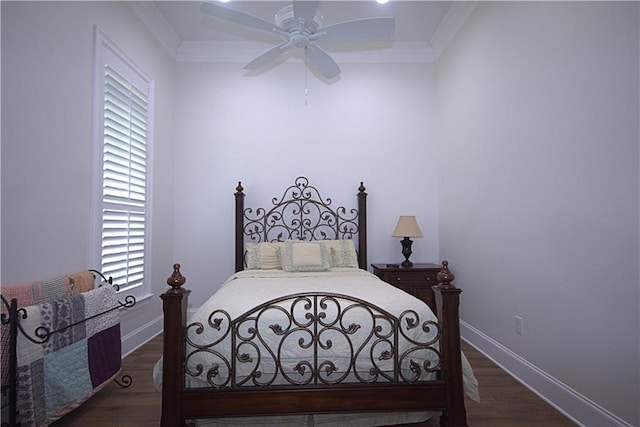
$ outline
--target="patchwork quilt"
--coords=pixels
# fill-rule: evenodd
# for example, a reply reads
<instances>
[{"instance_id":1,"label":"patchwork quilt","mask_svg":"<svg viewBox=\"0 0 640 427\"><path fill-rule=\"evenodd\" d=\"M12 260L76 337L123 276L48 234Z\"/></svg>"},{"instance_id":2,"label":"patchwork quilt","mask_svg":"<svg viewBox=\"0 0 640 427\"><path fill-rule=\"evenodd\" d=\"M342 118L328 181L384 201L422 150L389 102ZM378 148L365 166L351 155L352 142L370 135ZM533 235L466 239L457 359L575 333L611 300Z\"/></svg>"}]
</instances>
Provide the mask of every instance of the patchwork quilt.
<instances>
[{"instance_id":1,"label":"patchwork quilt","mask_svg":"<svg viewBox=\"0 0 640 427\"><path fill-rule=\"evenodd\" d=\"M2 294L9 304L13 298L17 299L19 307L26 307L39 303L58 299L94 289L95 285L95 280L93 275L90 271L86 270L80 272L69 274L31 283L24 283L8 286L2 286ZM2 385L8 384L8 378L9 362L7 357L9 349L9 340L8 325L2 325L2 331L0 347L1 351ZM6 307L0 303L0 312L7 313Z\"/></svg>"},{"instance_id":2,"label":"patchwork quilt","mask_svg":"<svg viewBox=\"0 0 640 427\"><path fill-rule=\"evenodd\" d=\"M112 286L103 286L93 290L48 302L42 302L25 308L27 315L26 319L21 319L22 328L34 338L36 328L43 326L54 332L45 343L37 344L18 334L17 352L18 362L18 397L17 401L18 419L22 426L46 426L58 419L85 401L117 375L121 368L121 348L119 310L114 310L86 321L82 321L118 305L116 291Z\"/></svg>"}]
</instances>

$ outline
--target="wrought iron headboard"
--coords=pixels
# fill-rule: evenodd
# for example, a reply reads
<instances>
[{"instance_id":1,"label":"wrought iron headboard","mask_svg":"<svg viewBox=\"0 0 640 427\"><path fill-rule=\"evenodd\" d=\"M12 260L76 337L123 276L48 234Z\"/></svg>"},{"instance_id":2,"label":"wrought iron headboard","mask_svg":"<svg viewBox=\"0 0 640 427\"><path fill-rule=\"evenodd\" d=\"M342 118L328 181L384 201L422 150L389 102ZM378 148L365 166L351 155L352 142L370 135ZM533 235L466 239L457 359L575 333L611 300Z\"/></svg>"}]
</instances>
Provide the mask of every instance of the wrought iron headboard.
<instances>
[{"instance_id":1,"label":"wrought iron headboard","mask_svg":"<svg viewBox=\"0 0 640 427\"><path fill-rule=\"evenodd\" d=\"M281 197L273 197L272 202L273 206L268 209L260 207L256 209L244 207L244 189L239 181L235 195L235 272L243 270L244 264L245 240L258 243L263 242L285 241L289 239L298 240L357 239L358 264L361 269L367 269L367 242L366 197L365 187L361 181L357 195L358 203L356 208L348 209L342 206L333 209L331 199L322 197L317 189L309 184L309 179L299 176L283 193Z\"/></svg>"}]
</instances>

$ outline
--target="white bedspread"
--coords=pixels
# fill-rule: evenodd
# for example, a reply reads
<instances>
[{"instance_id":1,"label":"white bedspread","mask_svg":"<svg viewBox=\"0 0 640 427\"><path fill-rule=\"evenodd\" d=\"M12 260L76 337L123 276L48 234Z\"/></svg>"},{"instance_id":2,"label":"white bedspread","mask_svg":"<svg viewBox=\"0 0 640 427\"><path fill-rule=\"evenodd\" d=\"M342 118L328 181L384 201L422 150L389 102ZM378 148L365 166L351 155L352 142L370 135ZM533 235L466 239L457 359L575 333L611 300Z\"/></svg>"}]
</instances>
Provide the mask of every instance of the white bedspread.
<instances>
[{"instance_id":1,"label":"white bedspread","mask_svg":"<svg viewBox=\"0 0 640 427\"><path fill-rule=\"evenodd\" d=\"M343 294L357 297L387 310L398 317L405 309L413 309L419 312L424 312L424 303L409 294L382 281L376 276L362 269L346 268L333 268L326 272L301 272L291 273L280 270L246 270L233 274L222 286L195 314L192 321L204 321L212 309L224 307L229 313L234 318L261 303L285 295L306 292L322 292ZM431 320L436 320L435 316L429 309L428 315ZM237 297L242 294L242 298Z\"/></svg>"}]
</instances>

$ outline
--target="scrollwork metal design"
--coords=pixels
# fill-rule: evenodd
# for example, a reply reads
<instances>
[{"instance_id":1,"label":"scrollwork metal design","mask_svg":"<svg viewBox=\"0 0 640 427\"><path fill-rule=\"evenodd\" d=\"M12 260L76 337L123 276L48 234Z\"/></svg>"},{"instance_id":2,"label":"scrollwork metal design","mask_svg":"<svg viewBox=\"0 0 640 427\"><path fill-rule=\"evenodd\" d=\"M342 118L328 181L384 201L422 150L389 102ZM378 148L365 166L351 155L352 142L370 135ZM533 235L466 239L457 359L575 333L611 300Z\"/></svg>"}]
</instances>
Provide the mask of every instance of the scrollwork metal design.
<instances>
[{"instance_id":1,"label":"scrollwork metal design","mask_svg":"<svg viewBox=\"0 0 640 427\"><path fill-rule=\"evenodd\" d=\"M292 185L286 189L280 198L274 197L272 201L273 207L268 210L261 208L256 209L248 208L244 209L244 234L253 242L268 242L289 240L315 240L352 239L358 235L359 228L358 221L359 212L355 209L348 209L342 206L335 209L331 207L332 200L328 198L323 198L315 187L309 184L308 178L298 177Z\"/></svg>"},{"instance_id":2,"label":"scrollwork metal design","mask_svg":"<svg viewBox=\"0 0 640 427\"><path fill-rule=\"evenodd\" d=\"M232 320L225 310L216 310L209 315L209 329L196 322L187 326L186 341L187 346L185 369L187 377L195 380L190 385L232 388L278 386L314 386L350 383L404 383L433 380L435 372L440 370L441 359L438 347L440 333L437 322L429 320L421 322L419 314L409 309L397 317L374 305L352 296L329 293L287 295L267 302Z\"/></svg>"}]
</instances>

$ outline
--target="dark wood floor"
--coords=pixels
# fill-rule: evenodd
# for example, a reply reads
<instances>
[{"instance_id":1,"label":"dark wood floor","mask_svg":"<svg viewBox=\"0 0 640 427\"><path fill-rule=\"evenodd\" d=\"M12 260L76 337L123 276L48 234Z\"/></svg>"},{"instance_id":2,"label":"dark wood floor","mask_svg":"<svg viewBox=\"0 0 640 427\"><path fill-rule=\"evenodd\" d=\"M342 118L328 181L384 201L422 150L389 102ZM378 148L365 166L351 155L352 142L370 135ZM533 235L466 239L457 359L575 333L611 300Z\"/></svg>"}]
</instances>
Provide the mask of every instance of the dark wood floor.
<instances>
[{"instance_id":1,"label":"dark wood floor","mask_svg":"<svg viewBox=\"0 0 640 427\"><path fill-rule=\"evenodd\" d=\"M152 381L152 369L162 352L162 343L160 335L123 360L123 373L131 375L134 384L124 390L114 383L110 384L77 409L52 425L55 427L76 426L100 427L105 426L158 426L160 422L160 414L161 404L160 393L155 391ZM571 421L519 383L468 344L463 343L463 348L479 382L481 403L467 400L466 405L469 425L473 427L552 427L575 426ZM411 426L414 427L434 427L439 424L435 418L428 422Z\"/></svg>"}]
</instances>

